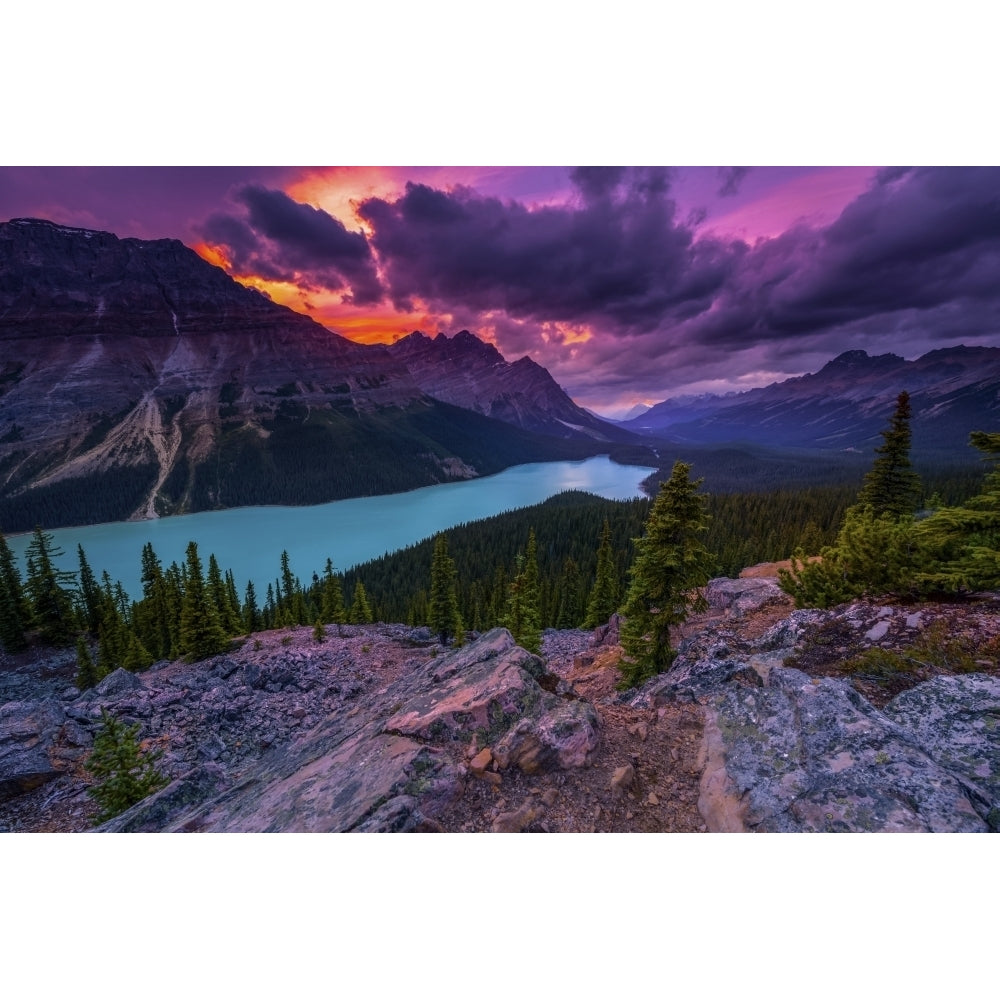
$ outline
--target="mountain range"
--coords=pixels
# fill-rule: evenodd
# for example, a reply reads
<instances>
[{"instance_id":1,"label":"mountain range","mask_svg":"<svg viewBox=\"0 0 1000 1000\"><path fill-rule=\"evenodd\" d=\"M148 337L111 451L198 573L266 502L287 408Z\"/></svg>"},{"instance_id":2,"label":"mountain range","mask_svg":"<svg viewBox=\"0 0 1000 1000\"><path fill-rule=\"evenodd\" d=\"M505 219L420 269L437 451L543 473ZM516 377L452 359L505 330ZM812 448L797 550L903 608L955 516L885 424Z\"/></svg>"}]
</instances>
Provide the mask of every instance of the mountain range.
<instances>
[{"instance_id":1,"label":"mountain range","mask_svg":"<svg viewBox=\"0 0 1000 1000\"><path fill-rule=\"evenodd\" d=\"M859 349L842 353L816 372L744 392L718 396L706 395L665 400L621 425L636 432L686 445L702 445L739 442L776 447L793 447L870 453L891 416L899 392L908 391L913 415L911 423L914 455L962 454L972 430L996 430L1000 425L1000 348L958 346L935 350L911 362L893 354L871 356Z\"/></svg>"},{"instance_id":2,"label":"mountain range","mask_svg":"<svg viewBox=\"0 0 1000 1000\"><path fill-rule=\"evenodd\" d=\"M698 454L699 469L786 467L761 447L866 456L878 442L901 389L911 394L914 456L967 460L969 431L1000 426L1000 348L960 347L938 349L915 360L848 350L815 372L742 393L669 399L621 423L609 422L575 404L547 371L526 356L509 363L496 348L468 331L430 337L417 330L390 345L359 345L234 280L177 240L141 240L34 219L14 219L0 225L0 526L6 531L113 520L254 504L297 504L397 491L495 472L512 464L612 453L630 461L668 465L674 456Z\"/></svg>"},{"instance_id":3,"label":"mountain range","mask_svg":"<svg viewBox=\"0 0 1000 1000\"><path fill-rule=\"evenodd\" d=\"M356 344L234 280L177 240L139 240L32 219L15 219L0 225L0 522L8 530L25 530L41 518L47 526L261 503L300 503L387 492L490 473L519 462L583 457L638 438L634 433L595 417L572 402L546 371L527 358L511 363L466 330L452 338L414 333L392 346Z\"/></svg>"}]
</instances>

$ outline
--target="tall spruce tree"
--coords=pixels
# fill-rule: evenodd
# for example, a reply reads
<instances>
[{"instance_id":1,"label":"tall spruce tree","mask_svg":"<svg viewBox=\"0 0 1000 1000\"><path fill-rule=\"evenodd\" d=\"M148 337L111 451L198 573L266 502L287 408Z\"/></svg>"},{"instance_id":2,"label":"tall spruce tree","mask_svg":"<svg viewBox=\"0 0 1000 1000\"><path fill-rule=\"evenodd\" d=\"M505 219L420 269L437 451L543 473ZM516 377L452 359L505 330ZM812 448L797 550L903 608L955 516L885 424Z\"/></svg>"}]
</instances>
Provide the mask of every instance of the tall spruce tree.
<instances>
[{"instance_id":1,"label":"tall spruce tree","mask_svg":"<svg viewBox=\"0 0 1000 1000\"><path fill-rule=\"evenodd\" d=\"M646 523L644 536L635 540L635 559L629 571L630 583L622 611L621 639L624 651L622 666L623 687L633 687L668 668L677 654L670 645L671 629L685 621L691 609L699 610L705 606L704 598L697 589L707 583L714 566L714 558L704 546L701 537L708 528L705 496L696 492L703 480L689 481L689 464L676 461L670 479L662 483Z\"/></svg>"},{"instance_id":2,"label":"tall spruce tree","mask_svg":"<svg viewBox=\"0 0 1000 1000\"><path fill-rule=\"evenodd\" d=\"M88 562L82 545L78 544L79 574L79 585L80 613L88 631L92 635L96 635L101 620L102 610L101 591L94 574Z\"/></svg>"},{"instance_id":3,"label":"tall spruce tree","mask_svg":"<svg viewBox=\"0 0 1000 1000\"><path fill-rule=\"evenodd\" d=\"M609 522L606 518L603 525L601 539L597 554L597 565L595 581L591 591L584 623L584 628L594 628L607 622L618 609L619 603L618 580L613 549L611 543L611 534Z\"/></svg>"},{"instance_id":4,"label":"tall spruce tree","mask_svg":"<svg viewBox=\"0 0 1000 1000\"><path fill-rule=\"evenodd\" d=\"M373 620L373 615L363 583L359 578L356 582L348 617L351 624L370 624Z\"/></svg>"},{"instance_id":5,"label":"tall spruce tree","mask_svg":"<svg viewBox=\"0 0 1000 1000\"><path fill-rule=\"evenodd\" d=\"M339 576L335 574L332 560L327 557L322 584L322 589L320 617L326 623L341 623L345 621L346 615L344 606L343 593Z\"/></svg>"},{"instance_id":6,"label":"tall spruce tree","mask_svg":"<svg viewBox=\"0 0 1000 1000\"><path fill-rule=\"evenodd\" d=\"M431 569L431 582L429 616L431 629L438 637L439 642L444 646L453 642L457 645L461 645L464 631L458 603L455 565L448 553L447 537L441 533L435 540Z\"/></svg>"},{"instance_id":7,"label":"tall spruce tree","mask_svg":"<svg viewBox=\"0 0 1000 1000\"><path fill-rule=\"evenodd\" d=\"M559 583L559 597L556 614L555 627L559 629L576 629L581 625L583 618L581 606L581 590L580 573L578 565L572 557L568 556L565 561Z\"/></svg>"},{"instance_id":8,"label":"tall spruce tree","mask_svg":"<svg viewBox=\"0 0 1000 1000\"><path fill-rule=\"evenodd\" d=\"M242 610L243 626L248 635L260 629L262 624L262 616L257 604L256 592L252 580L248 580Z\"/></svg>"},{"instance_id":9,"label":"tall spruce tree","mask_svg":"<svg viewBox=\"0 0 1000 1000\"><path fill-rule=\"evenodd\" d=\"M30 602L33 624L38 628L43 641L56 646L65 646L74 643L79 626L70 589L75 583L74 573L56 569L53 561L64 554L62 550L54 546L54 537L37 525L26 551L28 571L25 587Z\"/></svg>"},{"instance_id":10,"label":"tall spruce tree","mask_svg":"<svg viewBox=\"0 0 1000 1000\"><path fill-rule=\"evenodd\" d=\"M218 614L219 620L224 630L231 635L235 635L241 630L242 624L238 611L238 607L234 605L229 587L224 579L216 557L213 553L210 554L206 586L207 592Z\"/></svg>"},{"instance_id":11,"label":"tall spruce tree","mask_svg":"<svg viewBox=\"0 0 1000 1000\"><path fill-rule=\"evenodd\" d=\"M29 621L30 610L22 585L20 574L14 561L13 555L2 533L0 533L0 644L6 652L11 653L22 651L27 647L26 629Z\"/></svg>"},{"instance_id":12,"label":"tall spruce tree","mask_svg":"<svg viewBox=\"0 0 1000 1000\"><path fill-rule=\"evenodd\" d=\"M920 480L910 464L911 433L909 423L912 415L908 392L899 393L889 427L882 432L883 444L875 449L876 457L854 504L846 510L835 543L820 550L818 560L808 561L806 550L800 546L792 556L791 569L779 569L779 586L794 598L797 607L829 607L855 597L890 594L911 598L918 590L920 565L923 558L918 550L913 514L922 490Z\"/></svg>"},{"instance_id":13,"label":"tall spruce tree","mask_svg":"<svg viewBox=\"0 0 1000 1000\"><path fill-rule=\"evenodd\" d=\"M908 392L903 391L898 395L896 405L888 428L882 432L883 444L875 449L876 457L872 468L866 475L863 486L858 496L858 505L870 507L877 517L886 516L897 518L913 513L920 498L921 484L919 476L914 472L910 460L911 435L910 424L912 413Z\"/></svg>"},{"instance_id":14,"label":"tall spruce tree","mask_svg":"<svg viewBox=\"0 0 1000 1000\"><path fill-rule=\"evenodd\" d=\"M208 597L196 543L192 540L186 548L186 571L180 617L179 639L180 653L194 660L199 660L225 651L230 643L221 624L214 604Z\"/></svg>"},{"instance_id":15,"label":"tall spruce tree","mask_svg":"<svg viewBox=\"0 0 1000 1000\"><path fill-rule=\"evenodd\" d=\"M91 656L86 639L82 634L77 639L77 671L75 682L79 690L86 690L94 686L102 678Z\"/></svg>"},{"instance_id":16,"label":"tall spruce tree","mask_svg":"<svg viewBox=\"0 0 1000 1000\"><path fill-rule=\"evenodd\" d=\"M541 629L537 553L537 546L533 527L529 533L528 545L525 553L518 552L515 558L515 573L508 589L508 599L503 624L511 633L518 645L529 651L537 654L541 653Z\"/></svg>"}]
</instances>

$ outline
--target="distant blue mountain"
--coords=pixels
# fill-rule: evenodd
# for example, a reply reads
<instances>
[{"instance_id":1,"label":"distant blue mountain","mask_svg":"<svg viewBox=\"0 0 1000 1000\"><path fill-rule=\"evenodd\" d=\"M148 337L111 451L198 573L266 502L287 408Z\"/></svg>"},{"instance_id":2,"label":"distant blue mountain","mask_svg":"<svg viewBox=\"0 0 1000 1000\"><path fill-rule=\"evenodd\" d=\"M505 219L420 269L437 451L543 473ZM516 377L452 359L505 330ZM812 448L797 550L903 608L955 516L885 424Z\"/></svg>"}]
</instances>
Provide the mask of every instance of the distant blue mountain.
<instances>
[{"instance_id":1,"label":"distant blue mountain","mask_svg":"<svg viewBox=\"0 0 1000 1000\"><path fill-rule=\"evenodd\" d=\"M886 427L899 392L908 391L914 415L912 422L914 454L964 448L972 430L1000 430L1000 348L956 346L933 351L912 362L893 354L870 356L861 350L847 351L829 362L819 371L760 388L724 396L699 396L664 400L642 415L621 425L636 432L685 444L752 443L773 446L868 451L880 441L879 432Z\"/></svg>"}]
</instances>

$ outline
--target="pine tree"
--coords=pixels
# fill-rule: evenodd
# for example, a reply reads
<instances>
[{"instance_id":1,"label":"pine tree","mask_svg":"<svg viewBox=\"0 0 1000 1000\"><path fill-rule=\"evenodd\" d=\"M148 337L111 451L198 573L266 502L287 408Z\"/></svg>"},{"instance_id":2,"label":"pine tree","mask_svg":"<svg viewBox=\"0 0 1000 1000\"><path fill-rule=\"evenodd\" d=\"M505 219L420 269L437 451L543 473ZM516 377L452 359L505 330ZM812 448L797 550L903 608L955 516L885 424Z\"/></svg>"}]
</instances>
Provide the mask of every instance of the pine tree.
<instances>
[{"instance_id":1,"label":"pine tree","mask_svg":"<svg viewBox=\"0 0 1000 1000\"><path fill-rule=\"evenodd\" d=\"M503 622L519 646L538 655L541 650L541 634L538 579L537 550L534 530L531 529L526 553L517 553L515 560L515 575L508 588L508 599Z\"/></svg>"},{"instance_id":2,"label":"pine tree","mask_svg":"<svg viewBox=\"0 0 1000 1000\"><path fill-rule=\"evenodd\" d=\"M78 624L69 587L74 585L74 574L56 569L53 560L63 555L62 550L53 546L53 536L37 526L26 551L28 571L25 587L31 606L33 624L39 629L42 641L59 647L74 643L78 628Z\"/></svg>"},{"instance_id":3,"label":"pine tree","mask_svg":"<svg viewBox=\"0 0 1000 1000\"><path fill-rule=\"evenodd\" d=\"M264 609L263 614L263 624L265 629L269 629L277 627L277 613L274 588L273 584L269 583L267 589Z\"/></svg>"},{"instance_id":4,"label":"pine tree","mask_svg":"<svg viewBox=\"0 0 1000 1000\"><path fill-rule=\"evenodd\" d=\"M349 614L349 623L354 624L370 624L373 620L372 612L363 583L359 578L356 582Z\"/></svg>"},{"instance_id":5,"label":"pine tree","mask_svg":"<svg viewBox=\"0 0 1000 1000\"><path fill-rule=\"evenodd\" d=\"M185 587L181 606L179 638L180 652L195 661L223 652L228 648L229 642L214 605L208 598L196 543L192 541L187 545Z\"/></svg>"},{"instance_id":6,"label":"pine tree","mask_svg":"<svg viewBox=\"0 0 1000 1000\"><path fill-rule=\"evenodd\" d=\"M607 519L605 519L597 555L597 565L595 581L590 594L584 628L595 628L607 622L618 609L618 583L613 548L612 550L610 527Z\"/></svg>"},{"instance_id":7,"label":"pine tree","mask_svg":"<svg viewBox=\"0 0 1000 1000\"><path fill-rule=\"evenodd\" d=\"M92 635L96 635L102 612L101 592L95 576L88 562L82 545L78 544L79 574L79 590L81 609L81 614L87 629Z\"/></svg>"},{"instance_id":8,"label":"pine tree","mask_svg":"<svg viewBox=\"0 0 1000 1000\"><path fill-rule=\"evenodd\" d=\"M807 561L805 548L800 546L793 555L792 568L779 570L779 585L795 599L796 607L830 607L856 597L890 594L906 597L914 596L920 588L920 571L926 557L920 551L920 533L916 532L913 515L922 489L919 477L912 469L909 456L911 440L909 423L912 414L908 393L899 394L889 427L882 432L883 444L875 449L877 457L865 479L855 504L847 509L833 545L822 547L819 560Z\"/></svg>"},{"instance_id":9,"label":"pine tree","mask_svg":"<svg viewBox=\"0 0 1000 1000\"><path fill-rule=\"evenodd\" d=\"M217 612L221 626L226 633L233 636L240 631L242 626L237 609L234 607L228 587L223 578L216 556L210 553L206 586L207 592Z\"/></svg>"},{"instance_id":10,"label":"pine tree","mask_svg":"<svg viewBox=\"0 0 1000 1000\"><path fill-rule=\"evenodd\" d=\"M441 644L446 645L454 641L455 645L461 645L464 631L458 605L455 564L448 553L447 537L441 533L435 540L431 569L431 583L429 617L431 630L436 633Z\"/></svg>"},{"instance_id":11,"label":"pine tree","mask_svg":"<svg viewBox=\"0 0 1000 1000\"><path fill-rule=\"evenodd\" d=\"M277 590L278 596L278 607L291 612L296 591L295 579L290 569L290 559L287 550L283 550L280 557L281 575Z\"/></svg>"},{"instance_id":12,"label":"pine tree","mask_svg":"<svg viewBox=\"0 0 1000 1000\"><path fill-rule=\"evenodd\" d=\"M255 589L252 580L247 583L243 608L243 627L248 635L260 629L262 623L261 614L257 604Z\"/></svg>"},{"instance_id":13,"label":"pine tree","mask_svg":"<svg viewBox=\"0 0 1000 1000\"><path fill-rule=\"evenodd\" d=\"M570 556L565 559L559 589L559 600L556 615L555 628L560 629L576 629L581 625L583 618L581 611L581 583L579 567L574 559Z\"/></svg>"},{"instance_id":14,"label":"pine tree","mask_svg":"<svg viewBox=\"0 0 1000 1000\"><path fill-rule=\"evenodd\" d=\"M157 770L156 763L161 755L159 751L148 753L143 751L138 741L139 723L129 727L102 709L102 726L95 737L93 750L85 766L99 781L87 791L102 806L96 822L101 824L124 811L168 783L168 779Z\"/></svg>"},{"instance_id":15,"label":"pine tree","mask_svg":"<svg viewBox=\"0 0 1000 1000\"><path fill-rule=\"evenodd\" d=\"M882 432L883 444L875 449L877 457L865 480L858 497L858 505L871 507L876 516L902 517L914 512L921 493L921 483L918 475L913 471L910 460L911 431L909 422L912 416L908 393L904 391L899 394L889 428Z\"/></svg>"},{"instance_id":16,"label":"pine tree","mask_svg":"<svg viewBox=\"0 0 1000 1000\"><path fill-rule=\"evenodd\" d=\"M90 653L85 637L81 635L77 640L77 672L75 680L76 686L82 691L92 687L101 679Z\"/></svg>"},{"instance_id":17,"label":"pine tree","mask_svg":"<svg viewBox=\"0 0 1000 1000\"><path fill-rule=\"evenodd\" d=\"M322 621L318 617L314 623L313 632L313 638L315 642L320 643L325 642L325 629Z\"/></svg>"},{"instance_id":18,"label":"pine tree","mask_svg":"<svg viewBox=\"0 0 1000 1000\"><path fill-rule=\"evenodd\" d=\"M29 620L30 610L23 589L19 572L14 562L13 555L2 533L0 533L0 644L7 653L18 652L28 647L25 632Z\"/></svg>"},{"instance_id":19,"label":"pine tree","mask_svg":"<svg viewBox=\"0 0 1000 1000\"><path fill-rule=\"evenodd\" d=\"M630 584L622 612L625 619L620 632L625 655L622 661L623 687L632 687L668 668L676 655L670 644L670 630L686 619L690 609L699 610L705 606L703 596L696 590L707 582L714 567L714 558L703 545L701 537L707 529L706 497L696 492L703 480L689 481L690 465L676 461L670 479L662 483L646 523L644 537L635 540L635 559L629 571Z\"/></svg>"},{"instance_id":20,"label":"pine tree","mask_svg":"<svg viewBox=\"0 0 1000 1000\"><path fill-rule=\"evenodd\" d=\"M96 668L98 679L102 678L118 668L121 658L121 652L118 647L118 632L116 624L106 624L102 622L98 629L98 654Z\"/></svg>"},{"instance_id":21,"label":"pine tree","mask_svg":"<svg viewBox=\"0 0 1000 1000\"><path fill-rule=\"evenodd\" d=\"M126 627L122 639L123 652L122 653L121 666L131 672L135 672L147 669L154 662L154 658L144 646L134 631Z\"/></svg>"},{"instance_id":22,"label":"pine tree","mask_svg":"<svg viewBox=\"0 0 1000 1000\"><path fill-rule=\"evenodd\" d=\"M963 594L1000 589L1000 432L975 431L970 436L970 442L993 467L986 477L978 494L961 506L943 507L916 525L914 532L921 555L918 579L923 593Z\"/></svg>"},{"instance_id":23,"label":"pine tree","mask_svg":"<svg viewBox=\"0 0 1000 1000\"><path fill-rule=\"evenodd\" d=\"M334 572L333 561L329 557L326 562L322 584L321 611L321 617L324 622L331 623L341 623L345 621L346 616L340 579Z\"/></svg>"}]
</instances>

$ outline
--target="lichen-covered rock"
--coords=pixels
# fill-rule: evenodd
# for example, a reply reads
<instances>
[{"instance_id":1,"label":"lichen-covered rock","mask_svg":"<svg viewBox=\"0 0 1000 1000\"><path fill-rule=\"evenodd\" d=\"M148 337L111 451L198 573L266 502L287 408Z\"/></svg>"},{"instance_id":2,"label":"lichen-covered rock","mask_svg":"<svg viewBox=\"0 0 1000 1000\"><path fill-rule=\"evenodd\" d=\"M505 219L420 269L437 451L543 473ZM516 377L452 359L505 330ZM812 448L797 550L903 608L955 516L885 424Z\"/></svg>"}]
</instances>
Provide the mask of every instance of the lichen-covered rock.
<instances>
[{"instance_id":1,"label":"lichen-covered rock","mask_svg":"<svg viewBox=\"0 0 1000 1000\"><path fill-rule=\"evenodd\" d=\"M222 768L209 762L192 770L99 827L97 832L155 832L163 830L169 821L183 811L202 802L228 784L228 780Z\"/></svg>"},{"instance_id":2,"label":"lichen-covered rock","mask_svg":"<svg viewBox=\"0 0 1000 1000\"><path fill-rule=\"evenodd\" d=\"M587 702L575 700L559 702L541 716L524 718L498 740L494 748L494 756L500 768L516 767L529 774L547 770L585 767L599 742L599 720L595 709Z\"/></svg>"},{"instance_id":3,"label":"lichen-covered rock","mask_svg":"<svg viewBox=\"0 0 1000 1000\"><path fill-rule=\"evenodd\" d=\"M582 767L597 744L598 719L594 710L583 702L565 700L543 689L538 682L546 676L543 660L517 646L508 630L499 627L485 634L478 641L424 667L405 685L407 697L385 723L385 731L441 744L458 743L465 745L475 738L481 746L491 745L501 770L515 765L528 773L551 768Z\"/></svg>"},{"instance_id":4,"label":"lichen-covered rock","mask_svg":"<svg viewBox=\"0 0 1000 1000\"><path fill-rule=\"evenodd\" d=\"M679 654L668 671L643 685L637 693L626 694L625 699L634 708L655 708L672 701L702 701L715 696L720 688L732 681L755 686L762 685L762 679L754 670L748 655L742 651L735 638L718 632L682 643Z\"/></svg>"},{"instance_id":5,"label":"lichen-covered rock","mask_svg":"<svg viewBox=\"0 0 1000 1000\"><path fill-rule=\"evenodd\" d=\"M964 676L943 676L935 678L899 695L884 708L885 715L913 736L926 752L950 772L967 781L970 797L983 796L987 821L993 830L1000 830L1000 681L997 677L973 674Z\"/></svg>"},{"instance_id":6,"label":"lichen-covered rock","mask_svg":"<svg viewBox=\"0 0 1000 1000\"><path fill-rule=\"evenodd\" d=\"M61 706L54 698L35 702L8 702L0 707L0 802L59 777L60 771L53 759L53 749L67 716Z\"/></svg>"},{"instance_id":7,"label":"lichen-covered rock","mask_svg":"<svg viewBox=\"0 0 1000 1000\"><path fill-rule=\"evenodd\" d=\"M775 581L767 578L734 579L726 578L716 578L709 581L704 590L704 596L710 608L719 611L728 611L734 617L740 617L769 603L783 598L783 593Z\"/></svg>"},{"instance_id":8,"label":"lichen-covered rock","mask_svg":"<svg viewBox=\"0 0 1000 1000\"><path fill-rule=\"evenodd\" d=\"M990 802L968 774L953 769L956 755L950 752L955 740L967 742L968 728L950 738L942 731L936 746L929 746L918 731L901 725L873 707L846 682L829 678L813 679L795 669L772 669L768 686L727 686L707 708L709 721L700 807L715 829L746 829L764 831L986 831L989 827ZM960 716L971 704L964 691L955 686L940 703L940 715ZM996 782L997 736L992 736L990 775L985 778ZM972 703L983 693L972 686Z\"/></svg>"}]
</instances>

